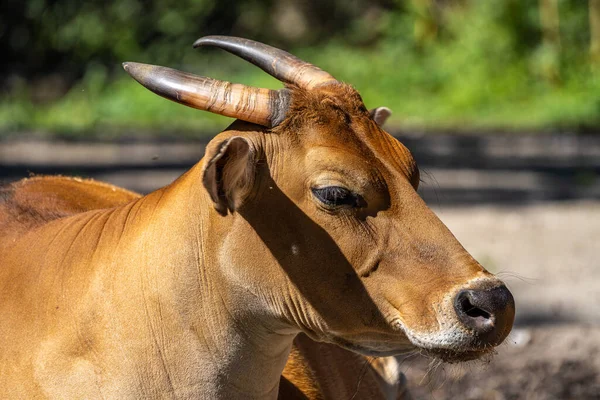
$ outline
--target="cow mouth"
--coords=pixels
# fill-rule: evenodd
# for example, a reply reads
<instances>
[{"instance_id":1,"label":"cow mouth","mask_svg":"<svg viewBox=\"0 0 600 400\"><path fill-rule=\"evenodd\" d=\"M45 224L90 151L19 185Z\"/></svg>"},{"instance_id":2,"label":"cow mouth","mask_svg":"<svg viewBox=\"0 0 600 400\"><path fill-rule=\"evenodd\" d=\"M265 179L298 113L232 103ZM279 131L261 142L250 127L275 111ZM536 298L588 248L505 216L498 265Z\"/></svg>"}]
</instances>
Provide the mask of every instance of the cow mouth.
<instances>
[{"instance_id":1,"label":"cow mouth","mask_svg":"<svg viewBox=\"0 0 600 400\"><path fill-rule=\"evenodd\" d=\"M495 347L491 345L482 343L473 333L462 329L453 329L437 335L423 334L404 329L397 321L394 325L397 329L396 334L385 337L372 338L366 341L340 336L331 336L326 340L348 350L368 356L379 357L396 356L416 352L428 357L436 359L446 363L456 363L481 359L489 359L495 352ZM400 331L404 333L401 337L397 336Z\"/></svg>"},{"instance_id":2,"label":"cow mouth","mask_svg":"<svg viewBox=\"0 0 600 400\"><path fill-rule=\"evenodd\" d=\"M413 345L408 343L394 344L387 343L384 345L377 348L356 343L336 336L335 338L331 338L333 343L348 350L368 356L377 357L383 357L400 355L411 351L415 349Z\"/></svg>"},{"instance_id":3,"label":"cow mouth","mask_svg":"<svg viewBox=\"0 0 600 400\"><path fill-rule=\"evenodd\" d=\"M413 349L419 350L421 354L448 363L456 363L481 359L486 359L496 353L494 345L485 345L477 340L477 336L467 336L453 343L438 343L419 340L413 335L408 336L413 344Z\"/></svg>"},{"instance_id":4,"label":"cow mouth","mask_svg":"<svg viewBox=\"0 0 600 400\"><path fill-rule=\"evenodd\" d=\"M348 350L368 356L377 357L397 356L416 352L428 357L447 363L456 363L480 359L487 360L496 353L494 345L480 340L476 333L457 324L452 324L452 328L433 332L419 332L407 328L398 318L389 322L394 331L385 334L373 335L368 339L338 335L329 335L325 340Z\"/></svg>"},{"instance_id":5,"label":"cow mouth","mask_svg":"<svg viewBox=\"0 0 600 400\"><path fill-rule=\"evenodd\" d=\"M351 351L359 353L367 356L378 357L396 356L418 351L422 355L443 361L450 364L487 358L496 353L492 346L480 349L466 348L468 349L452 348L426 348L411 344L404 343L389 349L385 349L381 348L377 349L352 342L340 338L336 338L332 341L337 345Z\"/></svg>"}]
</instances>

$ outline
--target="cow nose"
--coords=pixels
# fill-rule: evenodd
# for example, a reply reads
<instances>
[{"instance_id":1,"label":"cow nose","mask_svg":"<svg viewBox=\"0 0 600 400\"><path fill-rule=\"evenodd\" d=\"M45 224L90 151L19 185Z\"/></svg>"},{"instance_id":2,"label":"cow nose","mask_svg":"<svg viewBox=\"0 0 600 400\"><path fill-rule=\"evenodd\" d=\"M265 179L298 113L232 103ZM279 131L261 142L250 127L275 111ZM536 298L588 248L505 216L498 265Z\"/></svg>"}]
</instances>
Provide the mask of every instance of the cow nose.
<instances>
[{"instance_id":1,"label":"cow nose","mask_svg":"<svg viewBox=\"0 0 600 400\"><path fill-rule=\"evenodd\" d=\"M468 289L460 291L457 295L454 302L454 307L460 321L467 327L472 329L476 334L483 344L489 344L495 346L501 343L511 330L514 319L515 311L515 306L513 297L510 291L504 285L490 289Z\"/></svg>"}]
</instances>

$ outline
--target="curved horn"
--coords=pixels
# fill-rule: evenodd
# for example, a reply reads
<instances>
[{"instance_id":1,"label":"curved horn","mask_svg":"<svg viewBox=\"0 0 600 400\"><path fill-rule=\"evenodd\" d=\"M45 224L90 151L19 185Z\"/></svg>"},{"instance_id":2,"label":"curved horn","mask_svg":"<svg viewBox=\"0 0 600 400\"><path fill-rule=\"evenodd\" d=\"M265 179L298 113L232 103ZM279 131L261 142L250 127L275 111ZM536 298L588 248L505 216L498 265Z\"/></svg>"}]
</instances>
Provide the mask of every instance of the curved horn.
<instances>
[{"instance_id":1,"label":"curved horn","mask_svg":"<svg viewBox=\"0 0 600 400\"><path fill-rule=\"evenodd\" d=\"M131 62L125 62L123 67L133 78L145 87L155 93L170 100L195 108L269 127L277 126L285 117L289 102L289 93L286 89L274 90L259 88L212 79L164 67Z\"/></svg>"},{"instance_id":2,"label":"curved horn","mask_svg":"<svg viewBox=\"0 0 600 400\"><path fill-rule=\"evenodd\" d=\"M194 44L194 48L202 46L213 46L218 47L242 58L247 61L252 63L279 80L288 83L292 83L306 89L310 89L326 82L336 81L336 79L328 73L315 66L300 59L287 52L268 45L257 42L252 40L234 37L220 36L207 36L197 40Z\"/></svg>"}]
</instances>

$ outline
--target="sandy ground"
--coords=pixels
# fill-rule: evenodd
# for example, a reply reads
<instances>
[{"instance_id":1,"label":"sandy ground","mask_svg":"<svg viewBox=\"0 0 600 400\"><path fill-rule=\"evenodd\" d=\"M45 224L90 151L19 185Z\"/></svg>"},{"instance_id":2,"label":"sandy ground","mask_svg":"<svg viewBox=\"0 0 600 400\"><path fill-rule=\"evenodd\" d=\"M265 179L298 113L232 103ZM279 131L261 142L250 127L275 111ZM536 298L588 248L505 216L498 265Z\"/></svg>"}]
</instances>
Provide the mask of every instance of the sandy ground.
<instances>
[{"instance_id":1,"label":"sandy ground","mask_svg":"<svg viewBox=\"0 0 600 400\"><path fill-rule=\"evenodd\" d=\"M439 365L418 357L405 359L402 364L414 397L420 399L600 399L600 262L598 258L600 231L600 202L570 202L507 207L499 206L473 206L461 208L434 207L437 213L469 251L487 268L503 277L513 293L517 304L517 322L514 330L492 360L473 362L461 365Z\"/></svg>"}]
</instances>

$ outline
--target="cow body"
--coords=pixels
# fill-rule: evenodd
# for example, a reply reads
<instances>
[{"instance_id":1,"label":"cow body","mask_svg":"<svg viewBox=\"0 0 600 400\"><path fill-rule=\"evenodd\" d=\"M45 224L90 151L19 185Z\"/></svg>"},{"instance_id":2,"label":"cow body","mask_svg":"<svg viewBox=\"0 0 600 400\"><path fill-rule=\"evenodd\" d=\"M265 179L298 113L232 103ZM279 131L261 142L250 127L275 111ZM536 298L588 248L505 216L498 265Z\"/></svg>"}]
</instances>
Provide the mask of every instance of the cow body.
<instances>
[{"instance_id":1,"label":"cow body","mask_svg":"<svg viewBox=\"0 0 600 400\"><path fill-rule=\"evenodd\" d=\"M65 179L48 179L46 184L43 178L15 184L6 191L2 209L3 225L0 252L3 267L0 271L0 308L2 317L0 351L0 378L4 397L17 398L44 397L68 397L91 398L102 396L126 398L144 392L143 378L162 377L139 358L144 356L136 351L136 341L118 339L129 336L152 341L152 298L158 295L148 280L131 263L143 264L134 252L112 253L119 247L140 239L133 212L147 213L146 203L132 194L122 191L112 198L94 193L101 185ZM41 204L52 196L52 190L62 185L66 190L53 197L61 205L59 213L51 214L47 207L25 207L36 195L28 192L29 188L40 189L37 200ZM83 199L82 210L63 196L71 191ZM154 396L169 389L156 381ZM112 203L131 201L127 206L104 208ZM148 371L140 371L137 365L147 365ZM151 243L141 239L147 246Z\"/></svg>"}]
</instances>

